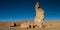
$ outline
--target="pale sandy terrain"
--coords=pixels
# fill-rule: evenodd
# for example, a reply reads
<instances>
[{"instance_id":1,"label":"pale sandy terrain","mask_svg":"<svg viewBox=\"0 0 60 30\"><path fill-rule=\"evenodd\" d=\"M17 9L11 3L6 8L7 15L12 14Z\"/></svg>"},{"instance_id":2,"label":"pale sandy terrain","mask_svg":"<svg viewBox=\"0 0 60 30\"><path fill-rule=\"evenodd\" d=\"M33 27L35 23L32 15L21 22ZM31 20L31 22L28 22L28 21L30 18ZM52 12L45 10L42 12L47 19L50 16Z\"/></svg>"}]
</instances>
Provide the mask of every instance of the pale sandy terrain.
<instances>
[{"instance_id":1,"label":"pale sandy terrain","mask_svg":"<svg viewBox=\"0 0 60 30\"><path fill-rule=\"evenodd\" d=\"M60 21L55 22L57 21L54 21L50 22L44 22L44 23L46 26L46 28L33 28L25 29L21 29L20 26L12 27L10 27L10 24L13 22L0 22L0 30L60 30ZM20 22L16 22L17 25L21 23Z\"/></svg>"}]
</instances>

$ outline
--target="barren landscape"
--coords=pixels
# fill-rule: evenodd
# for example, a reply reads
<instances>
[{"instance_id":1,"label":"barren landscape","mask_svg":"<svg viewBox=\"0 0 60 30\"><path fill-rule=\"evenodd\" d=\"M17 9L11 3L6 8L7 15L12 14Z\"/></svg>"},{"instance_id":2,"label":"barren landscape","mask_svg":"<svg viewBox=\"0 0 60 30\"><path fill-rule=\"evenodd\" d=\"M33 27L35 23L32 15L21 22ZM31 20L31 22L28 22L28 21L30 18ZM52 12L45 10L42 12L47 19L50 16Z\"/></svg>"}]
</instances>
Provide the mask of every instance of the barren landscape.
<instances>
[{"instance_id":1,"label":"barren landscape","mask_svg":"<svg viewBox=\"0 0 60 30\"><path fill-rule=\"evenodd\" d=\"M47 21L49 22L45 22L43 23L47 26L44 28L30 28L26 29L28 28L22 29L19 27L21 26L11 27L10 28L11 23L15 23L13 22L0 22L0 30L56 30L60 30L60 21ZM22 22L14 22L18 25Z\"/></svg>"},{"instance_id":2,"label":"barren landscape","mask_svg":"<svg viewBox=\"0 0 60 30\"><path fill-rule=\"evenodd\" d=\"M0 4L1 8L0 6L1 10L0 8L0 30L60 30L60 20L59 22L60 18L59 15L60 17L60 7L59 9L60 6L60 2L59 4L60 1L54 0L55 1L50 0L46 1L40 0L41 1L34 0L36 1L30 0L31 1L27 0L23 1L24 0L10 0L12 1L9 0L5 0L0 2L1 6ZM35 5L35 3L36 3L36 4ZM40 6L40 4L41 4L41 5ZM47 17L47 18L46 19L46 17ZM58 19L58 20L57 21L57 19ZM20 20L21 20L21 21L20 22ZM24 22L24 20L25 20L25 21ZM27 20L27 21L26 22L26 20ZM55 20L56 20L56 21L55 22Z\"/></svg>"}]
</instances>

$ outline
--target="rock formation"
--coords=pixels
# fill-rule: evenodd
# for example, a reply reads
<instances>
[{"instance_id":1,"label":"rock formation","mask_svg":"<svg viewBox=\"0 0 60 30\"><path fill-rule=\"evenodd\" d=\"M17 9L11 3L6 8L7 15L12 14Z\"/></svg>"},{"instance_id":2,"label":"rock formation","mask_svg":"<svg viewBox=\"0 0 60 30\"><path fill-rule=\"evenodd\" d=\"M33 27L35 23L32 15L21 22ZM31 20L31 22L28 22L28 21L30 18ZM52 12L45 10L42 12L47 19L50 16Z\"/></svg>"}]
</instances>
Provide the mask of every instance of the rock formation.
<instances>
[{"instance_id":1,"label":"rock formation","mask_svg":"<svg viewBox=\"0 0 60 30\"><path fill-rule=\"evenodd\" d=\"M39 3L38 1L35 6L36 14L35 18L34 19L34 24L37 25L41 27L43 23L44 17L44 13L43 9L40 8Z\"/></svg>"},{"instance_id":2,"label":"rock formation","mask_svg":"<svg viewBox=\"0 0 60 30\"><path fill-rule=\"evenodd\" d=\"M43 9L40 8L39 3L38 1L35 6L36 14L35 18L33 18L35 19L29 22L25 22L25 21L21 23L20 24L20 28L28 28L26 29L31 28L37 28L37 27L41 28L43 25L44 16L44 12ZM14 24L13 25L14 27Z\"/></svg>"},{"instance_id":3,"label":"rock formation","mask_svg":"<svg viewBox=\"0 0 60 30\"><path fill-rule=\"evenodd\" d=\"M20 27L26 28L27 26L28 28L31 27L29 28L33 27L33 28L37 27L41 28L43 25L44 16L44 12L43 9L40 8L39 3L38 1L35 6L36 14L36 15L33 21L25 23L22 23Z\"/></svg>"},{"instance_id":4,"label":"rock formation","mask_svg":"<svg viewBox=\"0 0 60 30\"><path fill-rule=\"evenodd\" d=\"M10 27L16 27L17 26L16 23L11 23Z\"/></svg>"}]
</instances>

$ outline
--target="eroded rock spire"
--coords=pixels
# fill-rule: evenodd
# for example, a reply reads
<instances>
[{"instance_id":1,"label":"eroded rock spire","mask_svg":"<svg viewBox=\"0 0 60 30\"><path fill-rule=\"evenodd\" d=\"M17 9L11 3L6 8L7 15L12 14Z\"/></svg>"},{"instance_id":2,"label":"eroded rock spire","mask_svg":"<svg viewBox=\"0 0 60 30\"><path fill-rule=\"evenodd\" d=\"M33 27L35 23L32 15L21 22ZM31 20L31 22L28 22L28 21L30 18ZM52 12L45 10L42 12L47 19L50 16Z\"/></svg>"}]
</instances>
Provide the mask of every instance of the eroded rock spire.
<instances>
[{"instance_id":1,"label":"eroded rock spire","mask_svg":"<svg viewBox=\"0 0 60 30\"><path fill-rule=\"evenodd\" d=\"M36 14L35 19L34 17L34 21L35 25L37 25L41 27L43 25L41 25L43 22L44 17L44 13L43 9L40 8L39 2L37 2L35 6Z\"/></svg>"}]
</instances>

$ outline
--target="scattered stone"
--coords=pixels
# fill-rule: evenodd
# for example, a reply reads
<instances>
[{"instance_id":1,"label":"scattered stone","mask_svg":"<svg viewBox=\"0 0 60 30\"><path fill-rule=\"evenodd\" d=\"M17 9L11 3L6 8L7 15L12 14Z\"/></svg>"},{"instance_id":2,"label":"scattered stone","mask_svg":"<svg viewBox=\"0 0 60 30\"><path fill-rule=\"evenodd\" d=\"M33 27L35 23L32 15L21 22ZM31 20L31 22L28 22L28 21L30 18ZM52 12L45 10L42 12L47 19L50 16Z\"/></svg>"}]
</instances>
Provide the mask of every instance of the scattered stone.
<instances>
[{"instance_id":1,"label":"scattered stone","mask_svg":"<svg viewBox=\"0 0 60 30\"><path fill-rule=\"evenodd\" d=\"M29 28L31 28L31 25L29 25Z\"/></svg>"},{"instance_id":2,"label":"scattered stone","mask_svg":"<svg viewBox=\"0 0 60 30\"><path fill-rule=\"evenodd\" d=\"M32 27L35 28L35 26Z\"/></svg>"},{"instance_id":3,"label":"scattered stone","mask_svg":"<svg viewBox=\"0 0 60 30\"><path fill-rule=\"evenodd\" d=\"M16 27L17 26L16 23L12 23L10 27Z\"/></svg>"}]
</instances>

